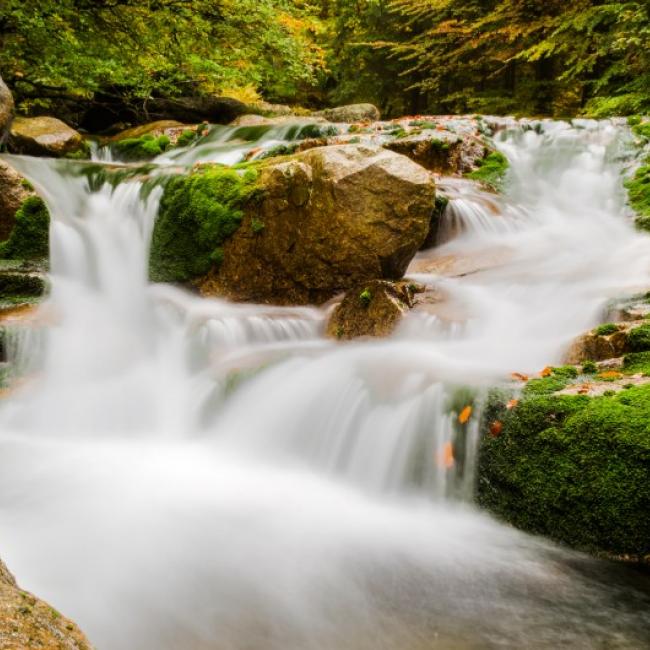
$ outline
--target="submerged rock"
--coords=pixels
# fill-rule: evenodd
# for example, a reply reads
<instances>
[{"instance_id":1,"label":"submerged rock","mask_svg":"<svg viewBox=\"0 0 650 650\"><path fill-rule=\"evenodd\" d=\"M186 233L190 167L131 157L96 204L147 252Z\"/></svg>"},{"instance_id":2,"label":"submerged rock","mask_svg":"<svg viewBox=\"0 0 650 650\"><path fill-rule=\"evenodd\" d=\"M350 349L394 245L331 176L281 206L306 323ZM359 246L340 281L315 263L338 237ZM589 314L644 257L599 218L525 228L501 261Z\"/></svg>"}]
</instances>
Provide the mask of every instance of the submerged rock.
<instances>
[{"instance_id":1,"label":"submerged rock","mask_svg":"<svg viewBox=\"0 0 650 650\"><path fill-rule=\"evenodd\" d=\"M326 329L327 336L341 340L346 340L362 337L382 337L390 335L396 328L406 312L413 307L416 293L423 291L424 287L406 281L396 282L381 280L375 280L359 284L348 291L342 301L333 311L328 321Z\"/></svg>"},{"instance_id":2,"label":"submerged rock","mask_svg":"<svg viewBox=\"0 0 650 650\"><path fill-rule=\"evenodd\" d=\"M0 76L0 145L4 142L14 115L14 104L12 94Z\"/></svg>"},{"instance_id":3,"label":"submerged rock","mask_svg":"<svg viewBox=\"0 0 650 650\"><path fill-rule=\"evenodd\" d=\"M368 103L355 104L342 106L330 109L326 109L312 114L315 116L321 116L331 122L347 123L367 121L373 122L381 119L381 113L377 107Z\"/></svg>"},{"instance_id":4,"label":"submerged rock","mask_svg":"<svg viewBox=\"0 0 650 650\"><path fill-rule=\"evenodd\" d=\"M235 300L288 304L321 303L360 282L375 279L399 279L427 236L435 197L435 187L429 173L408 159L378 147L343 145L316 148L285 159L271 160L261 167L258 183L261 192L255 202L246 206L242 225L223 246L223 262L198 284L203 295L221 295Z\"/></svg>"},{"instance_id":5,"label":"submerged rock","mask_svg":"<svg viewBox=\"0 0 650 650\"><path fill-rule=\"evenodd\" d=\"M31 118L16 118L12 123L9 140L9 147L12 152L37 156L63 157L76 154L86 158L88 154L87 146L81 134L56 118L44 116Z\"/></svg>"},{"instance_id":6,"label":"submerged rock","mask_svg":"<svg viewBox=\"0 0 650 650\"><path fill-rule=\"evenodd\" d=\"M4 564L0 560L0 647L4 650L20 650L40 648L44 650L92 650L92 646L78 627L71 621L63 616L51 606L27 592L20 589L15 580Z\"/></svg>"}]
</instances>

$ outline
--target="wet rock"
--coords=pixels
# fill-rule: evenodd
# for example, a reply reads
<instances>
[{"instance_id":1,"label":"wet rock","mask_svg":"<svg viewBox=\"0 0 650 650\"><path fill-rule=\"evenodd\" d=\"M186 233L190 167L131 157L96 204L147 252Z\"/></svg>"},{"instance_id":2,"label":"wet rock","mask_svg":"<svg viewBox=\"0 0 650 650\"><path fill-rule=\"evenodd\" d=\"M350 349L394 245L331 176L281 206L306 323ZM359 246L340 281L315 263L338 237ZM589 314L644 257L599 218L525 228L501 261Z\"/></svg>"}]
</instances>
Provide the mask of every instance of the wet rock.
<instances>
[{"instance_id":1,"label":"wet rock","mask_svg":"<svg viewBox=\"0 0 650 650\"><path fill-rule=\"evenodd\" d=\"M366 103L360 104L353 104L325 110L314 113L313 116L320 116L331 122L347 123L369 121L371 122L380 120L381 116L379 109L374 105Z\"/></svg>"},{"instance_id":2,"label":"wet rock","mask_svg":"<svg viewBox=\"0 0 650 650\"><path fill-rule=\"evenodd\" d=\"M6 162L0 160L0 241L6 240L9 236L14 227L16 214L25 200L33 193L30 184Z\"/></svg>"},{"instance_id":3,"label":"wet rock","mask_svg":"<svg viewBox=\"0 0 650 650\"><path fill-rule=\"evenodd\" d=\"M362 337L384 337L389 335L395 330L405 313L414 306L415 294L423 291L424 287L407 281L393 282L382 280L376 280L359 284L348 291L342 301L333 311L328 321L326 329L327 336L341 340L347 340Z\"/></svg>"},{"instance_id":4,"label":"wet rock","mask_svg":"<svg viewBox=\"0 0 650 650\"><path fill-rule=\"evenodd\" d=\"M31 118L16 118L12 123L9 140L9 150L15 153L39 156L62 157L75 154L86 154L84 138L78 132L56 118L44 116Z\"/></svg>"},{"instance_id":5,"label":"wet rock","mask_svg":"<svg viewBox=\"0 0 650 650\"><path fill-rule=\"evenodd\" d=\"M125 139L140 138L145 135L151 135L157 137L161 135L166 135L171 131L187 128L191 128L175 120L159 120L153 122L125 129L105 140L110 141L116 141Z\"/></svg>"},{"instance_id":6,"label":"wet rock","mask_svg":"<svg viewBox=\"0 0 650 650\"><path fill-rule=\"evenodd\" d=\"M569 364L577 364L587 361L600 361L620 357L629 351L629 336L630 324L617 324L612 331L597 328L577 338L573 343L565 356L565 362Z\"/></svg>"},{"instance_id":7,"label":"wet rock","mask_svg":"<svg viewBox=\"0 0 650 650\"><path fill-rule=\"evenodd\" d=\"M261 170L259 183L262 193L255 204L247 207L241 227L225 244L222 264L198 284L203 295L222 295L235 300L291 304L321 303L356 284L373 279L400 279L410 261L424 241L428 233L435 195L434 184L428 172L408 159L378 147L355 145L342 145L315 148L284 159L270 160Z\"/></svg>"},{"instance_id":8,"label":"wet rock","mask_svg":"<svg viewBox=\"0 0 650 650\"><path fill-rule=\"evenodd\" d=\"M52 607L31 594L20 589L15 580L4 564L0 560L0 647L4 650L24 650L28 648L48 650L92 650L92 646L78 627Z\"/></svg>"},{"instance_id":9,"label":"wet rock","mask_svg":"<svg viewBox=\"0 0 650 650\"><path fill-rule=\"evenodd\" d=\"M278 104L262 101L248 105L248 111L252 114L271 118L276 117L284 117L296 115L296 111L291 107L287 105ZM298 113L303 113L307 111L299 110Z\"/></svg>"},{"instance_id":10,"label":"wet rock","mask_svg":"<svg viewBox=\"0 0 650 650\"><path fill-rule=\"evenodd\" d=\"M398 138L386 144L385 147L410 158L427 169L442 174L452 174L463 173L473 170L477 162L485 156L487 149L484 143L475 138L461 138L457 135L448 131L426 131Z\"/></svg>"},{"instance_id":11,"label":"wet rock","mask_svg":"<svg viewBox=\"0 0 650 650\"><path fill-rule=\"evenodd\" d=\"M0 76L0 145L4 142L14 115L14 104L12 94Z\"/></svg>"},{"instance_id":12,"label":"wet rock","mask_svg":"<svg viewBox=\"0 0 650 650\"><path fill-rule=\"evenodd\" d=\"M158 120L177 120L186 124L206 122L213 124L228 124L239 116L250 112L249 107L241 101L227 97L202 96L204 97L183 97L171 99L155 98L148 102L147 109L150 116Z\"/></svg>"}]
</instances>

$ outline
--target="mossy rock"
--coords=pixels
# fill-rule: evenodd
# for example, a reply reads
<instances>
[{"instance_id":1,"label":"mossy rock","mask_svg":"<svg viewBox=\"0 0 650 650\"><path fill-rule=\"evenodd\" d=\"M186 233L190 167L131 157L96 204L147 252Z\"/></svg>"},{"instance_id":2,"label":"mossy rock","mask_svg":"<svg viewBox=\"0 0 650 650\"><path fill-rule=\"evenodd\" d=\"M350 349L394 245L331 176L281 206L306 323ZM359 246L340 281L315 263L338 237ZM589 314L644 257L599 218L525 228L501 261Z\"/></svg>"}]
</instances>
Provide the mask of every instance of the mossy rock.
<instances>
[{"instance_id":1,"label":"mossy rock","mask_svg":"<svg viewBox=\"0 0 650 650\"><path fill-rule=\"evenodd\" d=\"M188 175L176 176L167 181L160 204L158 216L153 230L149 266L150 280L157 282L186 282L204 275L212 268L220 265L223 259L223 244L239 227L244 216L243 207L254 198L256 188L257 172L252 166L243 172L216 165L200 169Z\"/></svg>"},{"instance_id":2,"label":"mossy rock","mask_svg":"<svg viewBox=\"0 0 650 650\"><path fill-rule=\"evenodd\" d=\"M640 385L618 393L600 397L528 394L514 408L508 409L502 396L493 397L484 422L479 462L478 500L481 505L506 521L525 531L548 536L575 548L615 556L644 557L650 553L650 395L650 385Z\"/></svg>"},{"instance_id":3,"label":"mossy rock","mask_svg":"<svg viewBox=\"0 0 650 650\"><path fill-rule=\"evenodd\" d=\"M508 160L501 152L492 152L483 159L476 162L479 168L465 175L467 178L479 182L488 188L496 192L502 191L509 166Z\"/></svg>"},{"instance_id":4,"label":"mossy rock","mask_svg":"<svg viewBox=\"0 0 650 650\"><path fill-rule=\"evenodd\" d=\"M120 158L126 161L149 160L158 156L165 152L170 146L171 142L170 138L165 134L157 136L150 134L146 134L136 138L126 138L113 143L111 147L114 153Z\"/></svg>"},{"instance_id":5,"label":"mossy rock","mask_svg":"<svg viewBox=\"0 0 650 650\"><path fill-rule=\"evenodd\" d=\"M49 253L49 231L50 217L48 209L40 197L30 196L25 200L15 216L15 225L8 239L0 245L0 259L27 260L34 260L47 258Z\"/></svg>"}]
</instances>

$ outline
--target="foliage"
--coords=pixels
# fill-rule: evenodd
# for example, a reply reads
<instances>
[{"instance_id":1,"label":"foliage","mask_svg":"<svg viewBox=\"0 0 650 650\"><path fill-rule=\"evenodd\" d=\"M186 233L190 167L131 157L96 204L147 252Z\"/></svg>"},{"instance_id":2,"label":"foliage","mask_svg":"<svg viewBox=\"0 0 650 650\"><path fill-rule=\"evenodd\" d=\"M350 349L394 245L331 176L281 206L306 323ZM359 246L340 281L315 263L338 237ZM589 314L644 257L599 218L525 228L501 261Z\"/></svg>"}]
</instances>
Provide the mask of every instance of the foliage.
<instances>
[{"instance_id":1,"label":"foliage","mask_svg":"<svg viewBox=\"0 0 650 650\"><path fill-rule=\"evenodd\" d=\"M650 521L646 514L650 506L650 385L644 385L616 394L593 398L582 396L531 396L522 400L514 409L508 410L500 399L488 409L490 420L497 419L503 425L498 436L486 435L482 440L480 458L479 503L514 525L532 533L547 535L577 548L614 554L630 554L642 556L650 552Z\"/></svg>"},{"instance_id":2,"label":"foliage","mask_svg":"<svg viewBox=\"0 0 650 650\"><path fill-rule=\"evenodd\" d=\"M151 280L157 282L183 282L205 275L214 265L218 266L223 260L223 244L240 226L243 216L243 208L255 195L257 174L254 168L249 168L242 176L238 171L218 166L210 166L188 174L176 176L167 181L161 201L152 237L149 270Z\"/></svg>"},{"instance_id":3,"label":"foliage","mask_svg":"<svg viewBox=\"0 0 650 650\"><path fill-rule=\"evenodd\" d=\"M313 38L321 27L318 18L307 10L308 6L288 0L5 0L0 6L0 70L15 92L22 110L46 109L63 98L88 98L98 94L122 94L135 102L157 95L174 96L204 93L234 94L246 88L253 98L262 90L270 98L294 98L303 87L312 85L324 64L324 52Z\"/></svg>"},{"instance_id":4,"label":"foliage","mask_svg":"<svg viewBox=\"0 0 650 650\"><path fill-rule=\"evenodd\" d=\"M0 243L0 259L36 259L47 258L49 251L49 227L50 217L47 208L42 200L36 196L31 196L25 200L15 216L15 224L9 238L4 242Z\"/></svg>"},{"instance_id":5,"label":"foliage","mask_svg":"<svg viewBox=\"0 0 650 650\"><path fill-rule=\"evenodd\" d=\"M628 346L631 352L643 352L650 351L650 324L645 324L631 330L628 335Z\"/></svg>"}]
</instances>

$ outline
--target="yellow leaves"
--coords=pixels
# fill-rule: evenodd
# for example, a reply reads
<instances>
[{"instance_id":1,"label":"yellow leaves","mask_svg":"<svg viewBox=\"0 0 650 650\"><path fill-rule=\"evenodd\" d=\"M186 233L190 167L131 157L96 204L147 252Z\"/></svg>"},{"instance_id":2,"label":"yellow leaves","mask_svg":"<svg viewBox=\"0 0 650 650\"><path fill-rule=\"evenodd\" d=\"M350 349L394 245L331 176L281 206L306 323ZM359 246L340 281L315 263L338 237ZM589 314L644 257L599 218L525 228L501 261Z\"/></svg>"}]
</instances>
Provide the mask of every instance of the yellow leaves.
<instances>
[{"instance_id":1,"label":"yellow leaves","mask_svg":"<svg viewBox=\"0 0 650 650\"><path fill-rule=\"evenodd\" d=\"M608 381L612 381L617 379L621 379L624 375L620 372L616 371L605 371L597 374L597 378Z\"/></svg>"},{"instance_id":2,"label":"yellow leaves","mask_svg":"<svg viewBox=\"0 0 650 650\"><path fill-rule=\"evenodd\" d=\"M455 463L453 446L451 442L446 442L438 451L436 455L436 461L438 466L442 469L451 469Z\"/></svg>"},{"instance_id":3,"label":"yellow leaves","mask_svg":"<svg viewBox=\"0 0 650 650\"><path fill-rule=\"evenodd\" d=\"M472 406L468 404L461 412L458 417L459 424L466 424L471 417L473 410Z\"/></svg>"}]
</instances>

